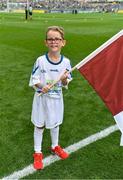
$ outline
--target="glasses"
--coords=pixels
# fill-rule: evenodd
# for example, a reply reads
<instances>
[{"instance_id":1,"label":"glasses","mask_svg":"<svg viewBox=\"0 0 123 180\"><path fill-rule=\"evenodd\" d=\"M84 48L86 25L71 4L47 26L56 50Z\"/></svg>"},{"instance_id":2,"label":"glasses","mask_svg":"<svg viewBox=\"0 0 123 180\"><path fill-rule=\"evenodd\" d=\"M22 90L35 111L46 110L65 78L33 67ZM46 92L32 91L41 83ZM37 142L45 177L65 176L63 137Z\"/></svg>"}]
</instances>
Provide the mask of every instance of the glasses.
<instances>
[{"instance_id":1,"label":"glasses","mask_svg":"<svg viewBox=\"0 0 123 180\"><path fill-rule=\"evenodd\" d=\"M54 43L58 43L63 40L60 38L48 38L46 39L49 43L56 42Z\"/></svg>"}]
</instances>

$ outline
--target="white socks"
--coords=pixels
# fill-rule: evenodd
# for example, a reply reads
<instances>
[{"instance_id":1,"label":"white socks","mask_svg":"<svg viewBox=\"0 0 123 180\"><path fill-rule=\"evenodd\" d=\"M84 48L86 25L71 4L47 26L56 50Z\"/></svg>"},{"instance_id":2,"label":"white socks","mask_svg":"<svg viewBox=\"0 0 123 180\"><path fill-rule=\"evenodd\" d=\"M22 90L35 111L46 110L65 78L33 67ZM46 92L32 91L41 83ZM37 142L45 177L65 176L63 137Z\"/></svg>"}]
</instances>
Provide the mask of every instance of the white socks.
<instances>
[{"instance_id":1,"label":"white socks","mask_svg":"<svg viewBox=\"0 0 123 180\"><path fill-rule=\"evenodd\" d=\"M51 129L50 128L50 132L52 144L52 148L55 148L53 147L58 146L59 134L59 126L56 127Z\"/></svg>"},{"instance_id":2,"label":"white socks","mask_svg":"<svg viewBox=\"0 0 123 180\"><path fill-rule=\"evenodd\" d=\"M34 151L37 153L41 153L42 145L42 141L44 128L40 128L34 127Z\"/></svg>"},{"instance_id":3,"label":"white socks","mask_svg":"<svg viewBox=\"0 0 123 180\"><path fill-rule=\"evenodd\" d=\"M43 129L41 128L34 127L34 151L37 153L41 153L42 149L42 141L43 137L44 127ZM52 148L55 148L53 147L58 146L59 134L59 126L58 126L55 128L50 129L50 132L52 144Z\"/></svg>"}]
</instances>

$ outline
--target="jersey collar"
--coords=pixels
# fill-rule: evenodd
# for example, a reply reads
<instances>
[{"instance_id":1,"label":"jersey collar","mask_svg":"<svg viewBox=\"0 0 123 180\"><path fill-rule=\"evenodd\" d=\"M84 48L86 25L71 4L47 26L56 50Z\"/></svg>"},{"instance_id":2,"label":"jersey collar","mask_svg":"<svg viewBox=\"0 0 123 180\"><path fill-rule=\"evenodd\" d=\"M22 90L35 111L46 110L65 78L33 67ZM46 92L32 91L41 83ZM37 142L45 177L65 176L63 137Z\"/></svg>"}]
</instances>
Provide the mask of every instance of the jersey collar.
<instances>
[{"instance_id":1,"label":"jersey collar","mask_svg":"<svg viewBox=\"0 0 123 180\"><path fill-rule=\"evenodd\" d=\"M56 63L50 60L48 56L48 53L46 53L46 58L48 61L50 63L54 65L57 65L61 63L63 59L63 55L61 55L60 61L59 61Z\"/></svg>"}]
</instances>

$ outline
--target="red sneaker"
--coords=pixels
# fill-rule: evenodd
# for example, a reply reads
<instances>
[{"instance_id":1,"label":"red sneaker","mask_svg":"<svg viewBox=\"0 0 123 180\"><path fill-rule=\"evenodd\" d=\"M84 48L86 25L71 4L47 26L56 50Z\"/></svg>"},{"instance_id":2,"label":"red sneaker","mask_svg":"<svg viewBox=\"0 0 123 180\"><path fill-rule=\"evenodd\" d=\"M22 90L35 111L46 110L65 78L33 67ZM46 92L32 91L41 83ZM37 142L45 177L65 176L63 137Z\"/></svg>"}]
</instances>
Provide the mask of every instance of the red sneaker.
<instances>
[{"instance_id":1,"label":"red sneaker","mask_svg":"<svg viewBox=\"0 0 123 180\"><path fill-rule=\"evenodd\" d=\"M61 158L64 159L68 158L69 154L63 150L60 146L57 146L53 149L51 149L52 152L57 155Z\"/></svg>"},{"instance_id":2,"label":"red sneaker","mask_svg":"<svg viewBox=\"0 0 123 180\"><path fill-rule=\"evenodd\" d=\"M42 160L43 158L43 154L41 153L34 153L33 155L34 159L34 163L33 164L34 168L38 170L39 169L43 169L43 164Z\"/></svg>"}]
</instances>

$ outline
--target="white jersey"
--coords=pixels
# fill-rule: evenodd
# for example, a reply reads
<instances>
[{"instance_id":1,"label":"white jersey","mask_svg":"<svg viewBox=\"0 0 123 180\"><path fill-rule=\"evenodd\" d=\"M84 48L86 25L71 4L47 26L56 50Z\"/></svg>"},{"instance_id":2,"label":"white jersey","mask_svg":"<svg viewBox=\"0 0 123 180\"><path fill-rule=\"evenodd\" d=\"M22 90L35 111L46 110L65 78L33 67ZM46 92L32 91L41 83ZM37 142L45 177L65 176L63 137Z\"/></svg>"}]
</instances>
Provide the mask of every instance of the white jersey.
<instances>
[{"instance_id":1,"label":"white jersey","mask_svg":"<svg viewBox=\"0 0 123 180\"><path fill-rule=\"evenodd\" d=\"M55 63L49 60L47 53L46 55L41 56L39 57L34 65L34 66L30 80L29 86L33 86L34 88L34 85L39 83L43 86L42 87L50 83L52 84L55 81L62 75L65 70L71 70L71 67L70 62L66 57L62 56L59 62ZM45 94L52 97L60 98L59 97L61 96L62 92L62 84L60 80L51 90L50 88L49 92ZM37 87L36 90L37 92L40 91ZM71 73L68 78L71 79Z\"/></svg>"},{"instance_id":2,"label":"white jersey","mask_svg":"<svg viewBox=\"0 0 123 180\"><path fill-rule=\"evenodd\" d=\"M29 12L33 13L32 12L32 7L30 5L29 10Z\"/></svg>"},{"instance_id":3,"label":"white jersey","mask_svg":"<svg viewBox=\"0 0 123 180\"><path fill-rule=\"evenodd\" d=\"M48 93L44 94L41 96L37 96L41 89L35 88L35 84L36 84L40 83L42 87L48 84L48 83L52 83L58 79L63 73L66 70L71 70L70 60L63 56L62 55L59 61L60 62L55 63L49 60L47 53L46 55L40 56L35 63L33 69L30 79L29 86L34 87L36 91L34 97L32 111L32 121L35 126L40 127L44 126L47 128L53 128L62 123L63 119L63 108L64 110L62 91L62 86L63 86L61 81L56 84L53 88L48 91ZM71 80L71 73L68 78Z\"/></svg>"}]
</instances>

